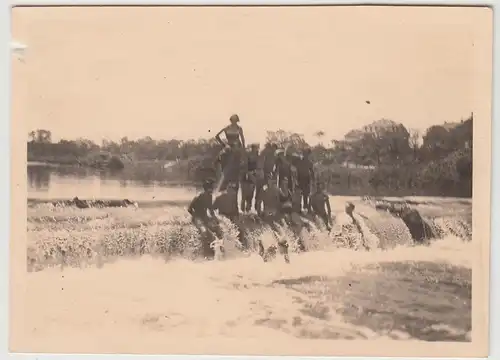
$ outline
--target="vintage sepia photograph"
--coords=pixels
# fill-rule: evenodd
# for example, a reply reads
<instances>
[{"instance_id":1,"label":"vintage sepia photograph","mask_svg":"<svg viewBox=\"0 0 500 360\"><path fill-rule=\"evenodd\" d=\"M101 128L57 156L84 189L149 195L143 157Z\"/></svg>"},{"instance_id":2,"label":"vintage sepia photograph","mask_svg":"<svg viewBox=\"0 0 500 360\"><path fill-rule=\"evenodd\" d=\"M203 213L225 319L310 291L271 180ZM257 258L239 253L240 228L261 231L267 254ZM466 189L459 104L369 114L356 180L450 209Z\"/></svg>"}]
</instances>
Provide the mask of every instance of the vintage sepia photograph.
<instances>
[{"instance_id":1,"label":"vintage sepia photograph","mask_svg":"<svg viewBox=\"0 0 500 360\"><path fill-rule=\"evenodd\" d=\"M380 6L48 6L12 8L12 199L10 347L11 352L71 353L344 356L486 356L488 351L492 61L492 10L485 7Z\"/></svg>"}]
</instances>

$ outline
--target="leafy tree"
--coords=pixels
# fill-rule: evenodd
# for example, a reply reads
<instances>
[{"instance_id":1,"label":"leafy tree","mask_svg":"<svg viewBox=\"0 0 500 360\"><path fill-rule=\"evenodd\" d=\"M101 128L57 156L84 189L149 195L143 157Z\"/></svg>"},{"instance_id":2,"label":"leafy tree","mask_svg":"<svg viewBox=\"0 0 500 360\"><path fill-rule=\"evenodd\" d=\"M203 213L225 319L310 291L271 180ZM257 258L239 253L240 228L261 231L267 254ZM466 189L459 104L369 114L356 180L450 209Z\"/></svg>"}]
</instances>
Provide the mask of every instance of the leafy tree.
<instances>
[{"instance_id":1,"label":"leafy tree","mask_svg":"<svg viewBox=\"0 0 500 360\"><path fill-rule=\"evenodd\" d=\"M419 131L406 129L403 125L387 119L378 120L365 127L348 132L343 140L333 140L328 144L321 142L312 148L312 156L319 175L333 192L340 194L411 194L472 196L472 157L473 115L459 122L432 126L421 136ZM52 134L49 130L39 129L28 133L28 160L100 167L112 165L116 170L121 168L131 176L150 181L157 178L179 181L191 181L213 176L215 159L221 149L214 139L191 139L187 140L167 139L158 140L148 136L135 140L123 137L117 141L103 140L101 144L82 138L74 140L63 139L56 143L52 143ZM310 146L301 134L280 129L267 132L266 142L294 151L300 151ZM320 141L326 134L320 130L315 133ZM166 166L159 162L175 162Z\"/></svg>"},{"instance_id":2,"label":"leafy tree","mask_svg":"<svg viewBox=\"0 0 500 360\"><path fill-rule=\"evenodd\" d=\"M28 136L31 142L41 143L46 144L48 144L52 142L52 135L51 131L43 129L38 129L33 131L29 132Z\"/></svg>"},{"instance_id":3,"label":"leafy tree","mask_svg":"<svg viewBox=\"0 0 500 360\"><path fill-rule=\"evenodd\" d=\"M266 142L269 143L275 143L280 147L284 149L288 149L291 151L299 151L310 146L305 140L302 134L295 133L282 130L278 130L276 131L267 131Z\"/></svg>"}]
</instances>

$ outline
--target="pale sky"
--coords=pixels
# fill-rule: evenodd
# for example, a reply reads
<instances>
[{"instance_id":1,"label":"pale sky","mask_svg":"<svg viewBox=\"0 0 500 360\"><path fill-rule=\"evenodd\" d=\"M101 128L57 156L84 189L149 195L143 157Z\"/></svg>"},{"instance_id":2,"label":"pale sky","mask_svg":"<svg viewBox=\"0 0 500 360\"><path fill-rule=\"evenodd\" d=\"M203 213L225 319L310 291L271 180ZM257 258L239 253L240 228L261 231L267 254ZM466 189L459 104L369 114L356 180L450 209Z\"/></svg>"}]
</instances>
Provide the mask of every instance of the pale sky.
<instances>
[{"instance_id":1,"label":"pale sky","mask_svg":"<svg viewBox=\"0 0 500 360\"><path fill-rule=\"evenodd\" d=\"M310 140L316 130L326 131L325 140L341 138L348 131L384 117L421 130L435 124L458 121L474 111L474 80L485 73L477 60L491 44L491 11L484 8L340 7L133 7L16 8L13 12L13 38L27 45L24 63L15 60L13 80L14 110L22 108L20 121L26 123L26 132L38 128L51 129L54 139L85 137L98 141L104 138L119 139L124 136L136 138L148 135L156 139L208 137L227 124L231 113L238 113L248 142L262 142L267 130L281 129L302 133Z\"/></svg>"}]
</instances>

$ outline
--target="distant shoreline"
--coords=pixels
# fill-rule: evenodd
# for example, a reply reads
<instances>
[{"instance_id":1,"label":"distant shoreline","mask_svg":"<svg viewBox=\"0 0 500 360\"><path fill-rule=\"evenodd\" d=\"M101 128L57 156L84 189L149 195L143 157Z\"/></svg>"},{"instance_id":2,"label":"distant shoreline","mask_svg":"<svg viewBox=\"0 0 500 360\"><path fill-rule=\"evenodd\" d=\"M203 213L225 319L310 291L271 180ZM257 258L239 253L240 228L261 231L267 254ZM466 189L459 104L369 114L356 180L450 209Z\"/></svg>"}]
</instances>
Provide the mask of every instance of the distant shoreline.
<instances>
[{"instance_id":1,"label":"distant shoreline","mask_svg":"<svg viewBox=\"0 0 500 360\"><path fill-rule=\"evenodd\" d=\"M60 166L63 164L49 163L51 162L37 161L27 161L27 166L42 166L55 167Z\"/></svg>"},{"instance_id":2,"label":"distant shoreline","mask_svg":"<svg viewBox=\"0 0 500 360\"><path fill-rule=\"evenodd\" d=\"M140 208L151 208L164 206L181 207L186 206L191 202L189 200L176 199L178 200L143 200L137 201ZM54 203L67 201L72 199L66 198L55 198L51 199L31 198L27 198L27 204L32 206L37 205ZM117 198L113 199L109 198L104 199L104 198L99 199L99 198L92 199L80 199L85 201L88 200L98 200L109 201L124 200ZM134 199L128 199L133 200Z\"/></svg>"}]
</instances>

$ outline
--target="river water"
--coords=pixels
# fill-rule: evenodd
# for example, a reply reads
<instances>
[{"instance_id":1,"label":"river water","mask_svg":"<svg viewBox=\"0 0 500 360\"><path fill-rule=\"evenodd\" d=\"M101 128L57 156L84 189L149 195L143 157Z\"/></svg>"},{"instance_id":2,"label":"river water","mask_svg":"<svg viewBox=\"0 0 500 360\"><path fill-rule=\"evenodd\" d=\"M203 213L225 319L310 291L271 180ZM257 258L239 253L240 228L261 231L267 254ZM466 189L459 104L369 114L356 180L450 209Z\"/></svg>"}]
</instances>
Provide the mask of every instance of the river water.
<instances>
[{"instance_id":1,"label":"river water","mask_svg":"<svg viewBox=\"0 0 500 360\"><path fill-rule=\"evenodd\" d=\"M82 199L98 198L103 199L128 199L136 201L165 200L187 200L192 194L194 189L176 186L164 180L159 172L152 176L147 172L135 172L131 177L129 173L113 173L101 171L95 171L78 167L56 166L50 166L39 164L32 164L27 166L28 188L28 199L70 199L76 196ZM163 167L159 163L158 168Z\"/></svg>"},{"instance_id":2,"label":"river water","mask_svg":"<svg viewBox=\"0 0 500 360\"><path fill-rule=\"evenodd\" d=\"M166 261L153 252L140 257L122 256L103 265L53 266L28 274L24 303L25 325L22 341L13 346L19 351L58 352L235 354L342 355L337 347L332 347L332 340L370 339L379 341L394 340L446 341L468 342L471 338L472 243L456 235L460 226L469 228L471 207L457 199L420 198L419 210L425 216L442 218L443 236L427 245L408 244L408 230L401 221L376 211L358 201L356 211L366 226L363 231L379 243L394 244L385 249L375 247L372 251L358 251L348 248L331 248L332 241L327 233L316 232L307 238L311 250L304 253L292 253L290 265L280 258L264 264L258 255L230 257L224 261L195 262L182 258L170 258ZM72 245L73 250L103 244L112 249L122 250L146 239L150 243L190 234L187 215L182 207L169 206L117 209L96 209L52 208L43 204L28 210L28 252L35 263L42 262L44 253L59 246ZM81 169L29 166L28 171L28 197L40 199L81 198L129 198L137 201L183 199L192 197L193 189L172 186L161 179L147 176L130 179L118 174L92 173ZM333 211L340 221L346 197L333 196L331 200ZM227 233L228 244L234 234Z\"/></svg>"}]
</instances>

